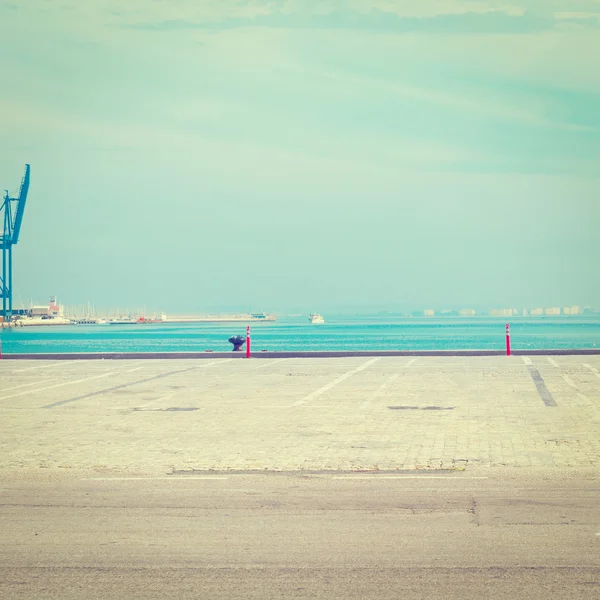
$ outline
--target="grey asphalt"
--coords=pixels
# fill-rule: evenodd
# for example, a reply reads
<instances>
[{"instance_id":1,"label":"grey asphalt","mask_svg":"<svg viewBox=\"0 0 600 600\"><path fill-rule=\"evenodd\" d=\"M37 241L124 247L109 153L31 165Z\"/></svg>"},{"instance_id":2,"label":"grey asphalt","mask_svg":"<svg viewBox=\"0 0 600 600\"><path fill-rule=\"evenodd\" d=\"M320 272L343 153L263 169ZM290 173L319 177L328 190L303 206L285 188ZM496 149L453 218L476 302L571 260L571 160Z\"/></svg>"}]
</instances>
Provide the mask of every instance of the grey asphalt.
<instances>
[{"instance_id":1,"label":"grey asphalt","mask_svg":"<svg viewBox=\"0 0 600 600\"><path fill-rule=\"evenodd\" d=\"M437 598L598 598L600 591L600 482L597 471L570 473L485 469L468 473L419 472L388 474L270 474L175 476L148 479L47 474L23 480L17 477L3 480L0 513L0 598L102 599L207 598L213 599L338 598L358 599Z\"/></svg>"}]
</instances>

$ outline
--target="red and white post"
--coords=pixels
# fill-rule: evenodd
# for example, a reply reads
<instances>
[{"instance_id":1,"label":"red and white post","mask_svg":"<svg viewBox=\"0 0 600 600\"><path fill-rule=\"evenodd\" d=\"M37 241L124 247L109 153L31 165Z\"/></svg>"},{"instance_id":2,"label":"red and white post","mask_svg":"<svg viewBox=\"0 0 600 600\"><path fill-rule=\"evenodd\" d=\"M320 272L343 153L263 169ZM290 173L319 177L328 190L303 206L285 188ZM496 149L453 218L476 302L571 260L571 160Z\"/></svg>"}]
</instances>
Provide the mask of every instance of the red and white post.
<instances>
[{"instance_id":1,"label":"red and white post","mask_svg":"<svg viewBox=\"0 0 600 600\"><path fill-rule=\"evenodd\" d=\"M251 342L250 331L250 327L248 324L246 331L246 358L250 358L251 354Z\"/></svg>"},{"instance_id":2,"label":"red and white post","mask_svg":"<svg viewBox=\"0 0 600 600\"><path fill-rule=\"evenodd\" d=\"M510 325L506 323L506 355L509 356L511 355L510 331Z\"/></svg>"}]
</instances>

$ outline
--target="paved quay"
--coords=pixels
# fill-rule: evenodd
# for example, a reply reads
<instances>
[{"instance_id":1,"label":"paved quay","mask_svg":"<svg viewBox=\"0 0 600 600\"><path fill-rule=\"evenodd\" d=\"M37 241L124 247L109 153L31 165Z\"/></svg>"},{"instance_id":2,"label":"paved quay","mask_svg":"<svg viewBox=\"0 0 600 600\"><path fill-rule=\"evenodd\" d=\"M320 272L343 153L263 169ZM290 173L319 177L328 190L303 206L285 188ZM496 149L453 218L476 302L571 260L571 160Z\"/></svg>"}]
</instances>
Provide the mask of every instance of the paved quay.
<instances>
[{"instance_id":1,"label":"paved quay","mask_svg":"<svg viewBox=\"0 0 600 600\"><path fill-rule=\"evenodd\" d=\"M244 471L265 470L292 471L434 469L460 469L484 466L596 467L600 465L600 356L435 357L354 357L319 359L250 359L101 361L0 361L0 469L87 469L138 474L165 474L188 471Z\"/></svg>"},{"instance_id":2,"label":"paved quay","mask_svg":"<svg viewBox=\"0 0 600 600\"><path fill-rule=\"evenodd\" d=\"M600 357L592 355L523 356L380 356L235 360L223 355L201 360L0 360L0 596L4 599L158 599L163 597L268 600L279 598L344 599L494 599L598 598L600 581Z\"/></svg>"}]
</instances>

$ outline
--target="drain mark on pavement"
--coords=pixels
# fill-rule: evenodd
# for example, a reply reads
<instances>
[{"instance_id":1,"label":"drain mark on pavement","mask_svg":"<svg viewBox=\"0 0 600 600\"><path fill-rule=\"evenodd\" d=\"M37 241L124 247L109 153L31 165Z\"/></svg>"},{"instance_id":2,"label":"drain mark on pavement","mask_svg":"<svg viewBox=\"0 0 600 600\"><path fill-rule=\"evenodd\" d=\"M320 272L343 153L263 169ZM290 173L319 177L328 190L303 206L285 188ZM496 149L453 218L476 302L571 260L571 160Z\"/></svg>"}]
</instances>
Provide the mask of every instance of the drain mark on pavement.
<instances>
[{"instance_id":1,"label":"drain mark on pavement","mask_svg":"<svg viewBox=\"0 0 600 600\"><path fill-rule=\"evenodd\" d=\"M548 389L544 381L539 372L535 367L531 365L527 365L527 369L535 384L538 392L545 405L551 407L556 407L557 404L552 395Z\"/></svg>"},{"instance_id":2,"label":"drain mark on pavement","mask_svg":"<svg viewBox=\"0 0 600 600\"><path fill-rule=\"evenodd\" d=\"M177 374L196 370L200 368L207 367L224 362L228 362L233 359L226 359L226 360L208 363L200 366L195 366L190 368L182 369L161 374L147 378L119 385L83 395L73 398L63 400L43 406L44 409L50 409L70 403L101 395L128 387L168 377Z\"/></svg>"}]
</instances>

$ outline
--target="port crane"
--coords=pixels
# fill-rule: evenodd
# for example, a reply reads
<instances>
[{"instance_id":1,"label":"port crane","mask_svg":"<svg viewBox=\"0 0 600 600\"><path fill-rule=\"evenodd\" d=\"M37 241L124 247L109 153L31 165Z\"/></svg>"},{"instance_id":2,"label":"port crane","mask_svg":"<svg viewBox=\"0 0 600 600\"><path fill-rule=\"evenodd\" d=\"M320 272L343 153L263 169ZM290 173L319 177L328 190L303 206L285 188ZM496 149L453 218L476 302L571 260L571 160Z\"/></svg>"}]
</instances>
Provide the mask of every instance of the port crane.
<instances>
[{"instance_id":1,"label":"port crane","mask_svg":"<svg viewBox=\"0 0 600 600\"><path fill-rule=\"evenodd\" d=\"M2 269L0 281L0 289L2 301L2 316L4 321L12 320L13 301L12 278L12 247L17 244L19 237L30 181L30 165L26 164L20 188L16 197L11 197L6 189L0 209L0 214L3 224L2 235L0 239L0 247L2 251Z\"/></svg>"}]
</instances>

